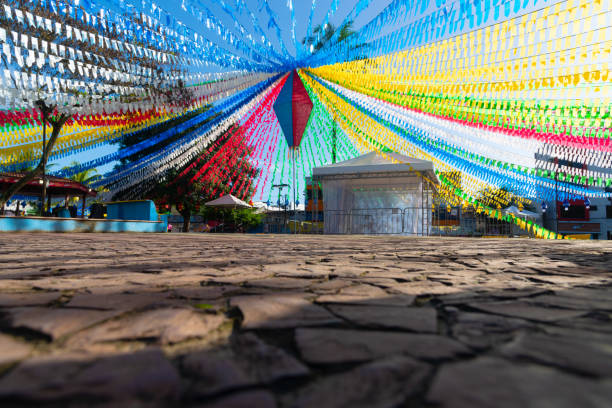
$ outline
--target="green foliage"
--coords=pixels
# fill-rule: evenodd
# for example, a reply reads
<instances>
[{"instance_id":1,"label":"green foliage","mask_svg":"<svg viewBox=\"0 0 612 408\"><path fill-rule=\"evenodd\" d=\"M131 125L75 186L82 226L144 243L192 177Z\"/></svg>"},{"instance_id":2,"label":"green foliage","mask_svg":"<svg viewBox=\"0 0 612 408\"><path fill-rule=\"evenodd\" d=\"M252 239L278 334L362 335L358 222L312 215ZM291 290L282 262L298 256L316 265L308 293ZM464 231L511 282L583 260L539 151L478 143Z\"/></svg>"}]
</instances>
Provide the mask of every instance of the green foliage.
<instances>
[{"instance_id":1,"label":"green foliage","mask_svg":"<svg viewBox=\"0 0 612 408\"><path fill-rule=\"evenodd\" d=\"M210 207L203 207L199 213L207 220L213 220L224 221L225 223L234 225L237 231L247 231L256 227L262 223L263 218L263 214L256 213L256 209L252 209L248 208L242 209L237 208L233 209L230 208L226 209Z\"/></svg>"},{"instance_id":2,"label":"green foliage","mask_svg":"<svg viewBox=\"0 0 612 408\"><path fill-rule=\"evenodd\" d=\"M76 181L82 184L88 185L101 177L98 173L96 168L92 169L87 169L81 172L75 174L69 177L70 180ZM78 161L74 161L68 166L64 167L64 169L69 169L77 166L80 164Z\"/></svg>"},{"instance_id":3,"label":"green foliage","mask_svg":"<svg viewBox=\"0 0 612 408\"><path fill-rule=\"evenodd\" d=\"M181 169L172 169L168 171L162 181L158 183L147 193L145 198L153 199L160 206L174 206L184 218L183 231L188 232L190 215L201 213L205 214L208 208L204 206L205 203L230 193L235 186L250 185L245 197L251 197L253 193L253 180L257 175L257 171L251 164L248 159L250 151L234 141L230 146L229 153L238 151L242 152L241 156L230 164L223 160L215 160L214 168L196 178L198 168L211 161L219 151L228 141L231 136L231 129L237 129L232 125L211 151L204 149L199 153L199 166L195 166L183 175L180 174L191 165L189 163ZM253 224L257 225L259 217L237 211L218 214L211 213L210 219L222 220L225 214L226 220L244 229L250 228ZM221 215L217 218L213 218L213 216Z\"/></svg>"},{"instance_id":4,"label":"green foliage","mask_svg":"<svg viewBox=\"0 0 612 408\"><path fill-rule=\"evenodd\" d=\"M195 168L181 176L179 170L175 169L170 169L163 180L157 184L149 194L149 198L153 199L157 204L165 204L176 207L185 220L183 232L188 232L190 216L197 212L207 199L206 197L201 194L204 186L200 183L192 183L191 180L196 174Z\"/></svg>"},{"instance_id":5,"label":"green foliage","mask_svg":"<svg viewBox=\"0 0 612 408\"><path fill-rule=\"evenodd\" d=\"M212 305L204 303L199 303L201 304L197 304L193 305L193 307L198 309L205 310L209 310L214 308Z\"/></svg>"},{"instance_id":6,"label":"green foliage","mask_svg":"<svg viewBox=\"0 0 612 408\"><path fill-rule=\"evenodd\" d=\"M256 213L254 209L238 209L234 210L233 209L234 217L236 221L236 225L246 231L256 227L262 223L263 218L263 214L259 213Z\"/></svg>"},{"instance_id":7,"label":"green foliage","mask_svg":"<svg viewBox=\"0 0 612 408\"><path fill-rule=\"evenodd\" d=\"M313 30L313 35L308 37L304 37L301 42L309 47L312 46L314 52L316 52L323 48L333 37L337 30L332 24L329 23L322 27L318 24ZM352 29L353 21L351 20L340 27L340 31L336 43L340 43L356 32Z\"/></svg>"}]
</instances>

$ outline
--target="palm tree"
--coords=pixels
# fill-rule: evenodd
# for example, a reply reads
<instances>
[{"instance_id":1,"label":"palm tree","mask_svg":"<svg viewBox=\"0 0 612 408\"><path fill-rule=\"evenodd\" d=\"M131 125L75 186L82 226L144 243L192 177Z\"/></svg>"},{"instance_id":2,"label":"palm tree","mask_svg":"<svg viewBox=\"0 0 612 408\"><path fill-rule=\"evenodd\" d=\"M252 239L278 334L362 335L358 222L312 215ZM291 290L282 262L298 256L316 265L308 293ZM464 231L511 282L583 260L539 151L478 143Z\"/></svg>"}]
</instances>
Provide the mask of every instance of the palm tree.
<instances>
[{"instance_id":1,"label":"palm tree","mask_svg":"<svg viewBox=\"0 0 612 408\"><path fill-rule=\"evenodd\" d=\"M322 27L321 25L317 25L313 30L313 35L302 39L302 44L310 46L313 53L317 52L327 44L334 36L337 30L333 24L329 23ZM353 23L352 19L341 26L339 34L336 43L340 43L356 32L352 28Z\"/></svg>"},{"instance_id":2,"label":"palm tree","mask_svg":"<svg viewBox=\"0 0 612 408\"><path fill-rule=\"evenodd\" d=\"M82 184L88 185L94 181L101 177L101 175L97 173L97 169L87 169L81 172L72 175L68 178ZM68 166L64 167L64 169L69 169L77 166L81 163L74 161Z\"/></svg>"},{"instance_id":3,"label":"palm tree","mask_svg":"<svg viewBox=\"0 0 612 408\"><path fill-rule=\"evenodd\" d=\"M343 41L347 38L355 33L355 32L352 28L353 22L354 21L350 20L341 27L337 42L339 43Z\"/></svg>"}]
</instances>

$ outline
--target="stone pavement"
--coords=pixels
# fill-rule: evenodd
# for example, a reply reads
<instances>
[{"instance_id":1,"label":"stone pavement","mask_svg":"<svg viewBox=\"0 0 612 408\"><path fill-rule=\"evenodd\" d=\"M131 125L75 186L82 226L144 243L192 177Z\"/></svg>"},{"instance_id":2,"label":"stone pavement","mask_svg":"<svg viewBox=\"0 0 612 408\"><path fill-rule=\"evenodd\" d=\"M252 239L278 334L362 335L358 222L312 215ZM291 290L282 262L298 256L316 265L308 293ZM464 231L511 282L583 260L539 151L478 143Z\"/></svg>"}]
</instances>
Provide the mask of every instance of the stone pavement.
<instances>
[{"instance_id":1,"label":"stone pavement","mask_svg":"<svg viewBox=\"0 0 612 408\"><path fill-rule=\"evenodd\" d=\"M612 242L379 237L175 234L0 234L0 406L115 407L185 406L190 407L368 407L538 407L612 407Z\"/></svg>"}]
</instances>

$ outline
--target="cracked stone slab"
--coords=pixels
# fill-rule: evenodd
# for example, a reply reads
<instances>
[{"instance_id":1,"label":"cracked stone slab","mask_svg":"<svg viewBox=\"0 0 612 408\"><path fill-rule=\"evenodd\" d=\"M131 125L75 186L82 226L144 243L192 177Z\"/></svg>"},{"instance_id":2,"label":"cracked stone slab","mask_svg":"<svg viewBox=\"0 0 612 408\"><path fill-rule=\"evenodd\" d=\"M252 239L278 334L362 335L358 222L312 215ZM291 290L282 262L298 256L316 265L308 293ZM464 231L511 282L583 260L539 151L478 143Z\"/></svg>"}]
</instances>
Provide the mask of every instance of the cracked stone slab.
<instances>
[{"instance_id":1,"label":"cracked stone slab","mask_svg":"<svg viewBox=\"0 0 612 408\"><path fill-rule=\"evenodd\" d=\"M609 341L601 342L584 339L569 339L535 333L528 333L520 336L512 342L501 348L500 352L507 357L533 360L545 364L555 366L586 375L604 377L612 377L612 348Z\"/></svg>"},{"instance_id":2,"label":"cracked stone slab","mask_svg":"<svg viewBox=\"0 0 612 408\"><path fill-rule=\"evenodd\" d=\"M239 307L242 312L244 319L242 326L245 329L272 329L341 323L342 321L320 306L314 304L305 299L302 294L271 294L267 296L258 295L231 297L231 304Z\"/></svg>"},{"instance_id":3,"label":"cracked stone slab","mask_svg":"<svg viewBox=\"0 0 612 408\"><path fill-rule=\"evenodd\" d=\"M342 289L352 285L352 281L343 279L333 279L325 281L314 283L309 287L314 293L321 294L332 294Z\"/></svg>"},{"instance_id":4,"label":"cracked stone slab","mask_svg":"<svg viewBox=\"0 0 612 408\"><path fill-rule=\"evenodd\" d=\"M115 311L100 311L79 309L61 308L25 307L7 309L8 323L12 328L25 328L45 334L53 339L57 339L67 334L76 332L85 328L96 324L117 315Z\"/></svg>"},{"instance_id":5,"label":"cracked stone slab","mask_svg":"<svg viewBox=\"0 0 612 408\"><path fill-rule=\"evenodd\" d=\"M234 390L251 386L255 383L241 368L230 352L222 353L215 355L206 351L187 354L181 363L183 372L189 377L194 378L194 384L190 387L189 394L196 397L205 397L217 394L222 392Z\"/></svg>"},{"instance_id":6,"label":"cracked stone slab","mask_svg":"<svg viewBox=\"0 0 612 408\"><path fill-rule=\"evenodd\" d=\"M194 405L191 408L242 408L246 407L261 408L276 408L277 406L276 401L273 394L264 390L251 390L249 391L239 392L218 399L212 402Z\"/></svg>"},{"instance_id":7,"label":"cracked stone slab","mask_svg":"<svg viewBox=\"0 0 612 408\"><path fill-rule=\"evenodd\" d=\"M371 328L381 328L406 330L425 333L433 333L437 332L437 313L434 308L426 307L409 307L405 308L382 306L364 306L348 305L350 306L332 304L328 307L333 313L342 317L359 326Z\"/></svg>"},{"instance_id":8,"label":"cracked stone slab","mask_svg":"<svg viewBox=\"0 0 612 408\"><path fill-rule=\"evenodd\" d=\"M522 330L535 328L536 324L523 319L514 318L503 316L483 313L465 312L453 313L454 322L451 329L453 337L473 348L480 349L484 349L498 345L513 339L516 333Z\"/></svg>"},{"instance_id":9,"label":"cracked stone slab","mask_svg":"<svg viewBox=\"0 0 612 408\"><path fill-rule=\"evenodd\" d=\"M567 295L565 293L561 293L554 295L544 295L528 299L530 303L545 306L549 306L561 308L580 310L603 310L612 311L612 291L607 293L608 297L607 299L603 299L595 297L587 297Z\"/></svg>"},{"instance_id":10,"label":"cracked stone slab","mask_svg":"<svg viewBox=\"0 0 612 408\"><path fill-rule=\"evenodd\" d=\"M0 333L0 367L4 366L23 359L29 355L32 350L31 346L10 336Z\"/></svg>"},{"instance_id":11,"label":"cracked stone slab","mask_svg":"<svg viewBox=\"0 0 612 408\"><path fill-rule=\"evenodd\" d=\"M182 360L183 370L190 376L194 378L195 384L192 388L191 393L197 396L208 396L231 390L235 390L256 385L269 384L282 379L300 377L310 374L309 369L282 349L269 345L252 333L238 334L231 341L231 349L227 349L216 352L207 350L188 354Z\"/></svg>"},{"instance_id":12,"label":"cracked stone slab","mask_svg":"<svg viewBox=\"0 0 612 408\"><path fill-rule=\"evenodd\" d=\"M188 309L170 308L163 308L134 314L109 321L73 336L68 342L68 346L75 348L84 347L96 343L144 339L154 339L161 344L171 344L194 338L202 338L217 328L225 321L225 317L221 315L196 312Z\"/></svg>"},{"instance_id":13,"label":"cracked stone slab","mask_svg":"<svg viewBox=\"0 0 612 408\"><path fill-rule=\"evenodd\" d=\"M172 401L177 399L180 388L180 379L177 372L160 350L148 350L105 357L91 361L91 356L67 355L57 355L38 357L24 361L0 380L0 400L27 401L43 403L62 400L66 401L78 399L93 401L106 400L165 400Z\"/></svg>"},{"instance_id":14,"label":"cracked stone slab","mask_svg":"<svg viewBox=\"0 0 612 408\"><path fill-rule=\"evenodd\" d=\"M170 292L175 296L190 299L204 299L211 300L220 298L227 294L242 289L239 286L227 285L221 286L205 286L185 287L175 288Z\"/></svg>"},{"instance_id":15,"label":"cracked stone slab","mask_svg":"<svg viewBox=\"0 0 612 408\"><path fill-rule=\"evenodd\" d=\"M255 379L257 383L271 383L280 379L291 377L299 377L309 374L310 370L300 362L282 349L268 344L263 341L253 333L246 333L237 335L232 338L232 348L245 372L251 377Z\"/></svg>"},{"instance_id":16,"label":"cracked stone slab","mask_svg":"<svg viewBox=\"0 0 612 408\"><path fill-rule=\"evenodd\" d=\"M506 302L492 302L470 303L469 306L482 311L490 313L514 317L543 322L553 322L578 317L585 315L587 311L568 310L549 307L544 307L533 305L525 301L508 301Z\"/></svg>"},{"instance_id":17,"label":"cracked stone slab","mask_svg":"<svg viewBox=\"0 0 612 408\"><path fill-rule=\"evenodd\" d=\"M307 279L303 279L287 277L275 277L269 278L256 280L245 282L245 286L250 287L255 287L279 289L303 289L309 287L313 282Z\"/></svg>"},{"instance_id":18,"label":"cracked stone slab","mask_svg":"<svg viewBox=\"0 0 612 408\"><path fill-rule=\"evenodd\" d=\"M337 408L349 407L356 408L390 408L398 406L409 397L420 392L430 371L430 366L405 356L392 356L385 359L362 365L349 371L321 378L299 390L296 394L286 397L286 406L297 408L312 408L316 407Z\"/></svg>"},{"instance_id":19,"label":"cracked stone slab","mask_svg":"<svg viewBox=\"0 0 612 408\"><path fill-rule=\"evenodd\" d=\"M147 293L115 293L75 294L65 306L66 307L86 308L108 310L126 310L142 308L146 306L156 306L171 303L167 301L167 293L157 292L152 291Z\"/></svg>"},{"instance_id":20,"label":"cracked stone slab","mask_svg":"<svg viewBox=\"0 0 612 408\"><path fill-rule=\"evenodd\" d=\"M450 286L435 282L429 281L418 281L416 282L402 283L393 286L393 289L401 293L409 295L439 295L457 293L462 292L461 288L454 286Z\"/></svg>"},{"instance_id":21,"label":"cracked stone slab","mask_svg":"<svg viewBox=\"0 0 612 408\"><path fill-rule=\"evenodd\" d=\"M309 363L316 364L349 363L367 361L394 354L403 353L419 359L432 360L438 360L449 359L461 355L470 355L470 350L459 342L446 337L428 334L421 334L381 331L365 331L338 329L298 328L295 335L297 345L303 359Z\"/></svg>"},{"instance_id":22,"label":"cracked stone slab","mask_svg":"<svg viewBox=\"0 0 612 408\"><path fill-rule=\"evenodd\" d=\"M317 298L317 303L337 303L346 304L369 305L394 306L406 306L410 305L414 302L415 296L402 294L391 295L381 288L375 286L364 284L347 287L341 289L338 294L328 294L322 295Z\"/></svg>"},{"instance_id":23,"label":"cracked stone slab","mask_svg":"<svg viewBox=\"0 0 612 408\"><path fill-rule=\"evenodd\" d=\"M602 408L608 406L612 398L612 381L591 381L582 377L571 375L551 368L530 364L521 364L490 357L481 357L474 360L443 365L435 377L427 395L427 401L441 408L488 408L492 406L499 408L531 407L582 408Z\"/></svg>"},{"instance_id":24,"label":"cracked stone slab","mask_svg":"<svg viewBox=\"0 0 612 408\"><path fill-rule=\"evenodd\" d=\"M0 307L12 307L35 306L42 306L47 305L59 299L62 294L56 291L57 292L41 292L19 293L0 293Z\"/></svg>"}]
</instances>

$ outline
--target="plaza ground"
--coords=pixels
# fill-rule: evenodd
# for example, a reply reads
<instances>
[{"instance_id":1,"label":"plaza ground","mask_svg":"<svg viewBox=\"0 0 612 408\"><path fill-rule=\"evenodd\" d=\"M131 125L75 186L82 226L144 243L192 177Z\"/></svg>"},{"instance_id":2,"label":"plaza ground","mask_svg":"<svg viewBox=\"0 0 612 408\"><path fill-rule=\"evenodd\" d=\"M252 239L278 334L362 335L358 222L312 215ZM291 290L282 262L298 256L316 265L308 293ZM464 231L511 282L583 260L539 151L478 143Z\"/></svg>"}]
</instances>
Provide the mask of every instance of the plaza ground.
<instances>
[{"instance_id":1,"label":"plaza ground","mask_svg":"<svg viewBox=\"0 0 612 408\"><path fill-rule=\"evenodd\" d=\"M612 242L511 239L412 238L373 236L328 236L185 234L40 234L0 234L0 405L5 406L59 406L318 407L610 407L612 401Z\"/></svg>"}]
</instances>

